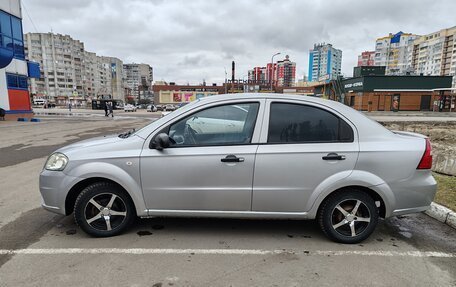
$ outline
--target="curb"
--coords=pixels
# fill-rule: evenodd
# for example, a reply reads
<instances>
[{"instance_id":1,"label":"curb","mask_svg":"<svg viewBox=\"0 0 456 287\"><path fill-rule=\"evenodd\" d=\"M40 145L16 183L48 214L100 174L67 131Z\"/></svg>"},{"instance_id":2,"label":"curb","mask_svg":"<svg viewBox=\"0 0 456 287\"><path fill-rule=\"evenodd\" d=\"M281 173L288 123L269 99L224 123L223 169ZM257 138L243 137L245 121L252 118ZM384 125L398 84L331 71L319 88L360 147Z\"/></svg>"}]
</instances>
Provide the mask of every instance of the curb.
<instances>
[{"instance_id":1,"label":"curb","mask_svg":"<svg viewBox=\"0 0 456 287\"><path fill-rule=\"evenodd\" d=\"M429 216L456 229L456 212L453 211L441 205L434 202L432 202L430 207L425 213Z\"/></svg>"}]
</instances>

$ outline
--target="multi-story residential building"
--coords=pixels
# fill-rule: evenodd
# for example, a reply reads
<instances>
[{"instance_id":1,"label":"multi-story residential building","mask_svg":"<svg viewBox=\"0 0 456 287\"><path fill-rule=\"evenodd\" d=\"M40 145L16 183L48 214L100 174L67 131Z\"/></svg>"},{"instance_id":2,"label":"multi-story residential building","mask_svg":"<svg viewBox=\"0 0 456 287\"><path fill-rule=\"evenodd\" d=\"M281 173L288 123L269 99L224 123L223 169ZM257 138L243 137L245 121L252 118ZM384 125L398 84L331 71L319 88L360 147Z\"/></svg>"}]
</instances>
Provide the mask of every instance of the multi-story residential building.
<instances>
[{"instance_id":1,"label":"multi-story residential building","mask_svg":"<svg viewBox=\"0 0 456 287\"><path fill-rule=\"evenodd\" d=\"M265 83L268 82L268 75L266 67L254 67L253 69L248 71L248 77L249 81Z\"/></svg>"},{"instance_id":2,"label":"multi-story residential building","mask_svg":"<svg viewBox=\"0 0 456 287\"><path fill-rule=\"evenodd\" d=\"M365 51L358 55L358 61L357 65L358 67L365 66L374 66L375 64L375 51Z\"/></svg>"},{"instance_id":3,"label":"multi-story residential building","mask_svg":"<svg viewBox=\"0 0 456 287\"><path fill-rule=\"evenodd\" d=\"M39 77L38 66L25 60L24 43L22 28L22 22L21 5L20 0L6 0L0 2L0 106L3 115L3 110L6 114L6 118L32 117L32 113L27 81L30 76Z\"/></svg>"},{"instance_id":4,"label":"multi-story residential building","mask_svg":"<svg viewBox=\"0 0 456 287\"><path fill-rule=\"evenodd\" d=\"M321 43L323 44L315 44L313 49L309 50L309 63L308 80L312 82L313 81L318 81L335 79L341 72L342 51L334 48L331 44Z\"/></svg>"},{"instance_id":5,"label":"multi-story residential building","mask_svg":"<svg viewBox=\"0 0 456 287\"><path fill-rule=\"evenodd\" d=\"M375 60L374 62L375 66L386 66L386 75L404 75L412 72L411 63L410 61L413 47L413 42L418 36L414 34L399 32L394 35L390 33L389 35L376 40L375 53Z\"/></svg>"},{"instance_id":6,"label":"multi-story residential building","mask_svg":"<svg viewBox=\"0 0 456 287\"><path fill-rule=\"evenodd\" d=\"M426 35L421 36L415 39L413 43L413 47L411 59L411 67L416 74L429 75L453 76L453 87L456 87L456 26L451 28L445 29Z\"/></svg>"},{"instance_id":7,"label":"multi-story residential building","mask_svg":"<svg viewBox=\"0 0 456 287\"><path fill-rule=\"evenodd\" d=\"M139 64L134 63L130 64L123 64L123 70L124 82L127 96L132 100L138 100L142 98L146 98L151 96L151 92L153 77L153 69L150 65L146 64Z\"/></svg>"},{"instance_id":8,"label":"multi-story residential building","mask_svg":"<svg viewBox=\"0 0 456 287\"><path fill-rule=\"evenodd\" d=\"M287 54L285 58L285 59L277 62L276 66L276 74L277 86L280 87L290 87L295 86L296 70L296 63L289 60L289 56Z\"/></svg>"},{"instance_id":9,"label":"multi-story residential building","mask_svg":"<svg viewBox=\"0 0 456 287\"><path fill-rule=\"evenodd\" d=\"M79 99L84 96L83 84L84 68L84 44L77 40L72 39L70 36L50 33L26 33L25 51L27 59L40 63L40 79L31 79L30 88L31 94L48 100L63 104L71 97Z\"/></svg>"},{"instance_id":10,"label":"multi-story residential building","mask_svg":"<svg viewBox=\"0 0 456 287\"><path fill-rule=\"evenodd\" d=\"M94 53L86 51L82 42L74 39L67 35L48 33L28 33L24 35L26 39L25 48L26 57L40 64L40 78L30 80L30 91L35 98L43 98L50 102L55 102L58 104L65 104L71 101L81 104L101 96L115 99L124 100L124 91L122 87L122 61L116 58L98 56Z\"/></svg>"},{"instance_id":11,"label":"multi-story residential building","mask_svg":"<svg viewBox=\"0 0 456 287\"><path fill-rule=\"evenodd\" d=\"M124 95L123 72L123 63L120 59L112 57L106 57L102 56L102 62L106 65L110 72L108 72L110 81L108 84L110 84L110 93L113 99L124 100Z\"/></svg>"},{"instance_id":12,"label":"multi-story residential building","mask_svg":"<svg viewBox=\"0 0 456 287\"><path fill-rule=\"evenodd\" d=\"M284 59L279 61L275 63L269 63L264 67L255 67L251 70L248 71L248 80L261 84L271 83L272 82L273 86L282 87L290 87L295 85L296 69L296 63L289 60L288 54Z\"/></svg>"},{"instance_id":13,"label":"multi-story residential building","mask_svg":"<svg viewBox=\"0 0 456 287\"><path fill-rule=\"evenodd\" d=\"M100 81L99 68L101 64L96 54L92 52L85 51L84 54L84 91L86 95L90 98L95 99L100 93L102 89Z\"/></svg>"}]
</instances>

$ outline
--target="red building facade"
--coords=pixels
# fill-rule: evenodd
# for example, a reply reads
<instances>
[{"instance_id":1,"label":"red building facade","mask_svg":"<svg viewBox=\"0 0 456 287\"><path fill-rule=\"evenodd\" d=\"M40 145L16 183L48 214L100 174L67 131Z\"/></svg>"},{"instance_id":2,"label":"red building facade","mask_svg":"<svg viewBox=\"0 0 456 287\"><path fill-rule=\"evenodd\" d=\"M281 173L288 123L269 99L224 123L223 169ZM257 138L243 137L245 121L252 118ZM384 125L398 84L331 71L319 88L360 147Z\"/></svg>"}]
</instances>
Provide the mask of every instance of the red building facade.
<instances>
[{"instance_id":1,"label":"red building facade","mask_svg":"<svg viewBox=\"0 0 456 287\"><path fill-rule=\"evenodd\" d=\"M249 70L248 75L250 81L254 81L260 83L268 83L278 87L291 87L295 85L296 73L296 63L289 60L289 56L287 55L284 60L279 61L275 63L269 63L264 67L255 67L251 70Z\"/></svg>"},{"instance_id":2,"label":"red building facade","mask_svg":"<svg viewBox=\"0 0 456 287\"><path fill-rule=\"evenodd\" d=\"M358 56L358 62L357 66L374 66L375 51L364 51L366 52L362 52L361 55Z\"/></svg>"}]
</instances>

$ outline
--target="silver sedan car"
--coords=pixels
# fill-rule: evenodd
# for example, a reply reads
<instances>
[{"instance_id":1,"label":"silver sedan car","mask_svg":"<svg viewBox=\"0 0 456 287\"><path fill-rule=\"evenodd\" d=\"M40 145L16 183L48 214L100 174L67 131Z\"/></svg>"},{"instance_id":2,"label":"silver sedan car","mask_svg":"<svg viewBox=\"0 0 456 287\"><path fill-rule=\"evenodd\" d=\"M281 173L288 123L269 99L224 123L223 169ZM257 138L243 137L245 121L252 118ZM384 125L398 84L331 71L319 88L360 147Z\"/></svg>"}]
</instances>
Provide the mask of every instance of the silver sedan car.
<instances>
[{"instance_id":1,"label":"silver sedan car","mask_svg":"<svg viewBox=\"0 0 456 287\"><path fill-rule=\"evenodd\" d=\"M436 183L431 173L432 158L430 140L421 134L402 132L392 132L362 114L338 102L309 97L275 94L236 94L214 96L195 101L138 130L79 142L62 148L50 155L40 176L40 189L45 209L65 215L73 213L76 223L88 234L101 237L116 235L126 230L137 217L187 216L206 217L300 219L316 219L325 235L337 242L356 243L366 239L374 230L379 219L427 210L435 195Z\"/></svg>"}]
</instances>

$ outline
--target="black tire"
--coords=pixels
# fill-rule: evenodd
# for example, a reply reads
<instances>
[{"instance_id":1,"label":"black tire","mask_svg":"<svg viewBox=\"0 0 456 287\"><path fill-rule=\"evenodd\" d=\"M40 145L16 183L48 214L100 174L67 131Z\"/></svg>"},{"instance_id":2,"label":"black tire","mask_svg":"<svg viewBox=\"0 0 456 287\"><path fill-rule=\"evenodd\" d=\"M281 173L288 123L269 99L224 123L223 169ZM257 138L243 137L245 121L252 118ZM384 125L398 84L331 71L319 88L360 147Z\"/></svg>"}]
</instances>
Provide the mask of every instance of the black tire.
<instances>
[{"instance_id":1,"label":"black tire","mask_svg":"<svg viewBox=\"0 0 456 287\"><path fill-rule=\"evenodd\" d=\"M329 196L322 204L317 217L319 226L327 237L336 242L348 244L353 244L361 242L370 236L377 226L379 212L374 200L367 194L361 191L352 189L347 189L335 193ZM353 211L358 204L358 208L353 215Z\"/></svg>"},{"instance_id":2,"label":"black tire","mask_svg":"<svg viewBox=\"0 0 456 287\"><path fill-rule=\"evenodd\" d=\"M83 231L92 236L97 237L108 237L120 234L130 227L136 218L136 211L132 200L124 190L115 184L108 182L97 182L86 187L78 196L75 202L74 211L74 217L77 224Z\"/></svg>"}]
</instances>

